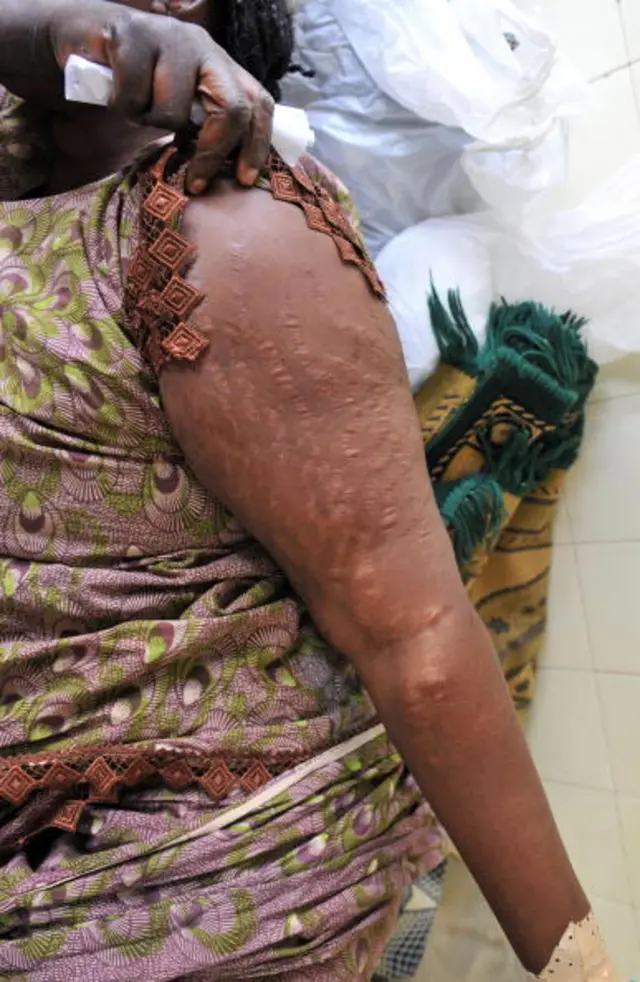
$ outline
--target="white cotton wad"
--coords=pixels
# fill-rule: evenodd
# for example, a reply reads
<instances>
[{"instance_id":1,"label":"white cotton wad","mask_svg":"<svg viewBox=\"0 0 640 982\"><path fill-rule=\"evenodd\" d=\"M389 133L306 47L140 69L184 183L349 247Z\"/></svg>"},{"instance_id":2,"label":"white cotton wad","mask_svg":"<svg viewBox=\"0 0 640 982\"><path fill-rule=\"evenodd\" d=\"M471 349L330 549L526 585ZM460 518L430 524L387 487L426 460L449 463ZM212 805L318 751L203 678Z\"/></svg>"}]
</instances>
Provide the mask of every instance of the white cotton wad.
<instances>
[{"instance_id":1,"label":"white cotton wad","mask_svg":"<svg viewBox=\"0 0 640 982\"><path fill-rule=\"evenodd\" d=\"M101 106L108 106L113 88L113 74L110 68L89 61L77 55L70 55L65 68L65 99L69 101Z\"/></svg>"},{"instance_id":2,"label":"white cotton wad","mask_svg":"<svg viewBox=\"0 0 640 982\"><path fill-rule=\"evenodd\" d=\"M65 98L69 101L101 106L108 106L113 90L113 74L110 68L97 64L77 55L70 55L65 68ZM274 113L272 141L274 147L289 166L295 166L301 156L314 145L314 134L304 110L280 105L276 105ZM203 116L199 105L195 102L191 118L197 123L202 121Z\"/></svg>"}]
</instances>

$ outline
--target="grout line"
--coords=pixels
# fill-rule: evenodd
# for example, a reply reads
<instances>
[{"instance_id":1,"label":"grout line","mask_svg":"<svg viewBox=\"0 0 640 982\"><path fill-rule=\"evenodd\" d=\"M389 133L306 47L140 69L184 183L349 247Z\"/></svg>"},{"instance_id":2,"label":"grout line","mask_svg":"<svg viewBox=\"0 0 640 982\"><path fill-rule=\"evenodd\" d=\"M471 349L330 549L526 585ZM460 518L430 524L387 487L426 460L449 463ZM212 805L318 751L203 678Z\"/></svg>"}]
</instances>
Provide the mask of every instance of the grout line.
<instances>
[{"instance_id":1,"label":"grout line","mask_svg":"<svg viewBox=\"0 0 640 982\"><path fill-rule=\"evenodd\" d=\"M614 401L622 399L628 399L640 396L640 380L636 380L638 386L638 390L627 392L622 392L615 394L600 394L594 390L593 396L590 397L589 404L592 405L610 401ZM624 357L636 357L640 352L635 351Z\"/></svg>"},{"instance_id":2,"label":"grout line","mask_svg":"<svg viewBox=\"0 0 640 982\"><path fill-rule=\"evenodd\" d=\"M606 395L604 394L599 396L597 393L590 397L589 402L590 406L602 405L602 404L616 401L627 398L632 398L640 396L640 387L637 392L631 393L620 393L616 395Z\"/></svg>"},{"instance_id":3,"label":"grout line","mask_svg":"<svg viewBox=\"0 0 640 982\"><path fill-rule=\"evenodd\" d=\"M628 544L636 544L640 543L640 537L626 537L622 539L612 539L576 540L570 544L580 547L584 546L588 547L603 546L616 546Z\"/></svg>"},{"instance_id":4,"label":"grout line","mask_svg":"<svg viewBox=\"0 0 640 982\"><path fill-rule=\"evenodd\" d=\"M615 800L614 804L618 821L621 847L623 856L626 860L625 867L625 878L628 884L630 898L632 909L636 909L634 903L635 894L634 885L630 874L630 870L632 859L630 852L630 848L627 848L627 839L623 832L623 825L622 821L620 799L622 795L617 789L614 795ZM640 921L636 921L636 931L638 935L638 940L640 943ZM627 795L623 795L634 800L633 796Z\"/></svg>"},{"instance_id":5,"label":"grout line","mask_svg":"<svg viewBox=\"0 0 640 982\"><path fill-rule=\"evenodd\" d=\"M603 737L606 753L606 757L609 775L614 791L616 790L613 762L613 754L605 719L605 715L603 702L596 665L596 652L588 610L585 593L581 568L578 558L577 548L574 544L577 582L583 615L583 622L586 633L587 642L592 668L591 673L594 685L599 716L599 723ZM620 816L616 802L616 812L618 827L618 836L621 840L622 830ZM629 896L631 896L631 886L628 882ZM629 879L627 873L625 878Z\"/></svg>"},{"instance_id":6,"label":"grout line","mask_svg":"<svg viewBox=\"0 0 640 982\"><path fill-rule=\"evenodd\" d=\"M640 668L636 671L631 671L623 669L603 669L596 666L586 666L550 664L545 663L549 656L545 652L540 657L538 669L545 672L562 672L581 673L600 677L609 675L613 677L617 677L622 676L634 679L640 678Z\"/></svg>"},{"instance_id":7,"label":"grout line","mask_svg":"<svg viewBox=\"0 0 640 982\"><path fill-rule=\"evenodd\" d=\"M635 892L630 872L631 858L627 845L627 841L623 831L620 801L620 792L616 789L614 796L614 806L617 819L619 841L623 857L625 858L624 869L625 880L633 912L633 904ZM640 925L635 924L638 943L640 941Z\"/></svg>"},{"instance_id":8,"label":"grout line","mask_svg":"<svg viewBox=\"0 0 640 982\"><path fill-rule=\"evenodd\" d=\"M591 634L588 615L587 613L588 609L584 592L578 556L577 544L573 541L572 544L572 549L582 620L585 632L589 657L589 674L594 674L596 662L593 641ZM601 719L600 722L604 735L604 719L601 706L598 699ZM609 752L609 748L607 743L607 761L609 765L610 775L613 782L613 773L610 765Z\"/></svg>"},{"instance_id":9,"label":"grout line","mask_svg":"<svg viewBox=\"0 0 640 982\"><path fill-rule=\"evenodd\" d=\"M622 676L634 679L640 678L640 670L636 671L632 671L620 669L602 669L595 666L594 673L598 676L609 675L615 677Z\"/></svg>"},{"instance_id":10,"label":"grout line","mask_svg":"<svg viewBox=\"0 0 640 982\"><path fill-rule=\"evenodd\" d=\"M587 402L587 409L594 407L599 407L606 403L613 402L617 403L623 400L637 399L640 395L640 387L637 391L622 393L615 395L602 395L599 399L594 389L595 400L592 395ZM630 357L636 357L640 352L631 352L619 361L623 361Z\"/></svg>"},{"instance_id":11,"label":"grout line","mask_svg":"<svg viewBox=\"0 0 640 982\"><path fill-rule=\"evenodd\" d=\"M598 381L589 397L587 405L589 407L626 398L628 399L640 396L640 371L636 370L629 375L623 374L622 382L637 385L636 389L629 391L613 393L608 393L602 389L608 381L615 382L616 376L610 377L605 374L605 370L611 365L626 365L627 369L631 367L629 363L630 359L637 359L640 354L640 351L631 351L604 366L599 366L598 376L602 375L602 379ZM634 364L634 368L639 367Z\"/></svg>"},{"instance_id":12,"label":"grout line","mask_svg":"<svg viewBox=\"0 0 640 982\"><path fill-rule=\"evenodd\" d=\"M626 677L637 678L637 673L631 673L627 671L619 671L619 672L600 670L583 666L572 666L552 665L544 664L544 654L538 667L538 671L543 672L547 675L551 673L568 673L574 675L580 674L590 676L595 680L595 675L610 675L616 677L621 675Z\"/></svg>"},{"instance_id":13,"label":"grout line","mask_svg":"<svg viewBox=\"0 0 640 982\"><path fill-rule=\"evenodd\" d=\"M561 784L573 788L578 788L595 792L614 795L617 793L614 786L606 787L587 784L583 782L564 778L562 779L547 777L541 770L534 757L535 765L543 784L551 783L556 784Z\"/></svg>"},{"instance_id":14,"label":"grout line","mask_svg":"<svg viewBox=\"0 0 640 982\"><path fill-rule=\"evenodd\" d=\"M567 532L569 536L569 540L568 545L575 546L574 539L573 525L568 500L569 496L567 488L566 478L561 489L559 507L562 511L562 515L564 519ZM555 544L552 537L552 543ZM575 558L577 564L577 555ZM556 514L556 522L558 517Z\"/></svg>"},{"instance_id":15,"label":"grout line","mask_svg":"<svg viewBox=\"0 0 640 982\"><path fill-rule=\"evenodd\" d=\"M637 680L640 673L634 672L606 669L601 669L596 671L596 673L601 676L603 675L607 676L618 677L621 675L632 679Z\"/></svg>"},{"instance_id":16,"label":"grout line","mask_svg":"<svg viewBox=\"0 0 640 982\"><path fill-rule=\"evenodd\" d=\"M589 78L588 81L590 84L594 84L601 80L608 79L622 71L631 68L640 63L640 58L634 58L614 67Z\"/></svg>"}]
</instances>

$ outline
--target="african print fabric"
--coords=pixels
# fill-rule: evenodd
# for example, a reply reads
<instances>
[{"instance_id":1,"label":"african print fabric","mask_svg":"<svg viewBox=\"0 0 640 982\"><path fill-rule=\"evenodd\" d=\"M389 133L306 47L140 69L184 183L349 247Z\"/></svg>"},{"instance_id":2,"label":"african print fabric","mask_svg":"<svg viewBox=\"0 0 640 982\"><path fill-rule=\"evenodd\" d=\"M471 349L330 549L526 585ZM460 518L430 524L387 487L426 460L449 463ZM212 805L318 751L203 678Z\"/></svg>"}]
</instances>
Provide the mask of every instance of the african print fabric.
<instances>
[{"instance_id":1,"label":"african print fabric","mask_svg":"<svg viewBox=\"0 0 640 982\"><path fill-rule=\"evenodd\" d=\"M237 822L200 837L197 832L295 766L369 729L376 712L348 661L325 644L276 565L223 507L197 484L167 426L153 369L125 329L125 305L146 185L125 175L55 198L0 203L0 581L0 980L111 982L269 978L318 982L368 980L381 957L410 882L441 863L445 850L442 832L399 757L383 736L319 770ZM545 379L525 391L492 362L463 367L444 369L416 401L438 498L474 601L497 642L515 698L525 704L530 696L536 647L542 634L556 472L569 464L547 451L553 434L582 413L577 398L544 403ZM534 443L540 448L540 467L517 484L503 478L505 454L512 474L524 446L529 460ZM490 376L500 382L490 401L485 397Z\"/></svg>"}]
</instances>

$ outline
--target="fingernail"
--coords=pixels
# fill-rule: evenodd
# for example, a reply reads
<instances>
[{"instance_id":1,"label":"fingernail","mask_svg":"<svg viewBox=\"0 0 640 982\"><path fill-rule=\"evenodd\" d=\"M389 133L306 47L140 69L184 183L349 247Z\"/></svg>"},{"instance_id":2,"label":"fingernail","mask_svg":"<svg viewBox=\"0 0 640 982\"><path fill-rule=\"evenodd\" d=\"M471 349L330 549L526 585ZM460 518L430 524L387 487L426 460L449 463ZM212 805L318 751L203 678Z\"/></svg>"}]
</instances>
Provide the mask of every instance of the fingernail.
<instances>
[{"instance_id":1,"label":"fingernail","mask_svg":"<svg viewBox=\"0 0 640 982\"><path fill-rule=\"evenodd\" d=\"M206 189L207 185L204 179L195 179L191 184L191 193L195 195L199 195L203 193Z\"/></svg>"},{"instance_id":2,"label":"fingernail","mask_svg":"<svg viewBox=\"0 0 640 982\"><path fill-rule=\"evenodd\" d=\"M248 186L253 186L256 182L259 176L259 171L254 167L243 166L239 178L242 183Z\"/></svg>"}]
</instances>

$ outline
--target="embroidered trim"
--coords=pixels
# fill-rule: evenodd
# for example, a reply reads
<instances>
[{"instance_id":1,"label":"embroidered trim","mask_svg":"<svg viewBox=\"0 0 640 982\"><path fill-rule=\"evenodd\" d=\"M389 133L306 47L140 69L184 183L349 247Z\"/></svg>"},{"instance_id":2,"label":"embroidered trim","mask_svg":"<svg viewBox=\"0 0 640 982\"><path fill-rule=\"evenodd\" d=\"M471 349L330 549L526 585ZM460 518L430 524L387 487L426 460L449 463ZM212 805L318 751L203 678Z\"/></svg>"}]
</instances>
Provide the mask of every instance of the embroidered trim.
<instances>
[{"instance_id":1,"label":"embroidered trim","mask_svg":"<svg viewBox=\"0 0 640 982\"><path fill-rule=\"evenodd\" d=\"M359 233L340 206L332 197L326 188L311 179L301 167L290 168L277 153L272 152L269 158L265 177L257 186L266 186L276 200L290 203L302 208L309 229L331 236L344 263L356 265L364 276L374 296L381 300L386 300L386 292Z\"/></svg>"},{"instance_id":2,"label":"embroidered trim","mask_svg":"<svg viewBox=\"0 0 640 982\"><path fill-rule=\"evenodd\" d=\"M19 821L19 831L11 834L12 818L0 823L0 855L9 845L19 847L48 826L74 832L87 804L116 804L122 791L158 782L179 792L191 787L203 789L214 803L220 803L236 790L251 796L282 774L309 762L308 752L289 753L284 757L274 752L262 752L260 757L228 757L168 746L159 741L154 745L138 746L118 745L90 747L57 752L0 758L0 819L6 807L29 821ZM373 728L369 721L347 731L341 744L358 738Z\"/></svg>"},{"instance_id":3,"label":"embroidered trim","mask_svg":"<svg viewBox=\"0 0 640 982\"><path fill-rule=\"evenodd\" d=\"M46 826L73 831L76 827L86 804L97 803L117 803L119 792L159 780L165 786L180 792L190 787L202 788L214 803L220 802L235 790L253 794L294 763L291 759L266 766L263 760L251 757L232 760L223 757L192 754L155 747L150 748L104 747L55 755L42 759L0 759L0 798L15 808L21 808L39 792L55 793L58 804L38 828L29 830L28 838Z\"/></svg>"},{"instance_id":4,"label":"embroidered trim","mask_svg":"<svg viewBox=\"0 0 640 982\"><path fill-rule=\"evenodd\" d=\"M232 760L221 756L201 756L167 748L131 748L105 747L74 751L41 759L0 758L0 796L14 806L20 806L33 792L41 788L59 791L82 788L82 796L88 801L112 801L115 789L136 787L152 778L159 778L169 787L180 791L193 785L202 787L215 802L225 797L236 787L251 793L261 787L283 768L291 767L292 759L266 766L263 760L251 757Z\"/></svg>"},{"instance_id":5,"label":"embroidered trim","mask_svg":"<svg viewBox=\"0 0 640 982\"><path fill-rule=\"evenodd\" d=\"M168 148L151 169L141 177L141 197L139 240L128 269L124 308L127 327L157 374L168 361L195 362L208 347L210 343L190 320L204 300L204 293L189 283L186 278L196 259L196 247L180 232L188 198L183 191L185 169L175 148ZM309 228L332 238L343 262L358 266L375 297L385 300L385 291L358 232L326 189L312 180L299 168L292 169L272 150L264 174L257 186L270 191L274 199L296 205L303 211Z\"/></svg>"},{"instance_id":6,"label":"embroidered trim","mask_svg":"<svg viewBox=\"0 0 640 982\"><path fill-rule=\"evenodd\" d=\"M182 168L169 177L168 165L177 152L169 147L149 171L141 177L142 203L140 217L139 242L129 265L124 304L126 323L142 352L157 373L170 360L194 361L208 348L208 342L197 329L188 325L187 321L204 300L204 294L187 282L186 278L195 261L196 249L180 232L188 197L182 191L184 177Z\"/></svg>"}]
</instances>

